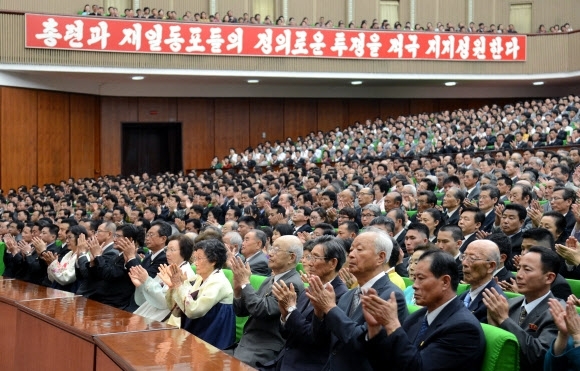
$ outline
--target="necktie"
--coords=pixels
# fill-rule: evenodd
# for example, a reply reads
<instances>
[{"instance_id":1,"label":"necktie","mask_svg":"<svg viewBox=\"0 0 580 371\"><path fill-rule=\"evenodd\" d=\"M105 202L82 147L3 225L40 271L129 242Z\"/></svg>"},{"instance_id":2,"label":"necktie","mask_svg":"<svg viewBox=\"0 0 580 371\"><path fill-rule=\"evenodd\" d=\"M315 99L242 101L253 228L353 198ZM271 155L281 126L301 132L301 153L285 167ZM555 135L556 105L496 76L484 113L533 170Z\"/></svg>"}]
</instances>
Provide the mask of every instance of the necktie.
<instances>
[{"instance_id":1,"label":"necktie","mask_svg":"<svg viewBox=\"0 0 580 371\"><path fill-rule=\"evenodd\" d=\"M418 333L415 339L414 344L415 346L419 346L420 343L423 339L423 337L427 331L429 327L428 321L427 320L427 316L425 316Z\"/></svg>"},{"instance_id":2,"label":"necktie","mask_svg":"<svg viewBox=\"0 0 580 371\"><path fill-rule=\"evenodd\" d=\"M468 292L465 298L464 299L464 304L466 308L469 308L469 306L471 302L471 296L469 292Z\"/></svg>"},{"instance_id":3,"label":"necktie","mask_svg":"<svg viewBox=\"0 0 580 371\"><path fill-rule=\"evenodd\" d=\"M527 312L524 306L523 308L522 306L519 319L519 325L521 326L525 320L527 316Z\"/></svg>"},{"instance_id":4,"label":"necktie","mask_svg":"<svg viewBox=\"0 0 580 371\"><path fill-rule=\"evenodd\" d=\"M360 287L355 289L354 288L354 293L350 309L349 313L349 317L353 315L355 311L360 304L360 297L361 291Z\"/></svg>"}]
</instances>

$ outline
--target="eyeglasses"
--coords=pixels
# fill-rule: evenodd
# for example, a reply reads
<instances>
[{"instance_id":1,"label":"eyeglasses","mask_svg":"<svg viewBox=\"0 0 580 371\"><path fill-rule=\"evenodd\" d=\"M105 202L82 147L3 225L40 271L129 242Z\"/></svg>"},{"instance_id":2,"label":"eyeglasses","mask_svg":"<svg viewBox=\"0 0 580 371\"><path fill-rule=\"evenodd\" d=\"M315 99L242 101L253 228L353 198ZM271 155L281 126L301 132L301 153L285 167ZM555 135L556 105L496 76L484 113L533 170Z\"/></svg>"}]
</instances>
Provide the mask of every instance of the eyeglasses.
<instances>
[{"instance_id":1,"label":"eyeglasses","mask_svg":"<svg viewBox=\"0 0 580 371\"><path fill-rule=\"evenodd\" d=\"M198 257L192 256L192 259L193 263L198 262L196 261L208 260L207 258L203 257Z\"/></svg>"},{"instance_id":2,"label":"eyeglasses","mask_svg":"<svg viewBox=\"0 0 580 371\"><path fill-rule=\"evenodd\" d=\"M549 199L549 201L553 201L564 200L564 198L560 197L551 197L553 198Z\"/></svg>"},{"instance_id":3,"label":"eyeglasses","mask_svg":"<svg viewBox=\"0 0 580 371\"><path fill-rule=\"evenodd\" d=\"M362 216L360 217L365 218L372 218L376 216L373 214L366 214L364 213L360 215Z\"/></svg>"},{"instance_id":4,"label":"eyeglasses","mask_svg":"<svg viewBox=\"0 0 580 371\"><path fill-rule=\"evenodd\" d=\"M305 256L305 260L310 261L322 260L326 260L328 258L324 257L321 257L313 255L307 255L309 256Z\"/></svg>"},{"instance_id":5,"label":"eyeglasses","mask_svg":"<svg viewBox=\"0 0 580 371\"><path fill-rule=\"evenodd\" d=\"M287 250L283 250L278 247L273 247L267 250L271 254L278 254L280 252L292 253L290 254L294 253L292 252Z\"/></svg>"},{"instance_id":6,"label":"eyeglasses","mask_svg":"<svg viewBox=\"0 0 580 371\"><path fill-rule=\"evenodd\" d=\"M158 235L153 233L152 233L148 233L147 232L146 237L154 237Z\"/></svg>"},{"instance_id":7,"label":"eyeglasses","mask_svg":"<svg viewBox=\"0 0 580 371\"><path fill-rule=\"evenodd\" d=\"M102 232L103 232L107 233L108 231L107 230L103 230L97 229L96 233L97 231L97 233Z\"/></svg>"},{"instance_id":8,"label":"eyeglasses","mask_svg":"<svg viewBox=\"0 0 580 371\"><path fill-rule=\"evenodd\" d=\"M472 256L470 256L464 255L460 257L461 262L462 261L466 261L468 263L473 263L478 261L482 261L489 262L489 260L487 259L483 259L475 258Z\"/></svg>"}]
</instances>

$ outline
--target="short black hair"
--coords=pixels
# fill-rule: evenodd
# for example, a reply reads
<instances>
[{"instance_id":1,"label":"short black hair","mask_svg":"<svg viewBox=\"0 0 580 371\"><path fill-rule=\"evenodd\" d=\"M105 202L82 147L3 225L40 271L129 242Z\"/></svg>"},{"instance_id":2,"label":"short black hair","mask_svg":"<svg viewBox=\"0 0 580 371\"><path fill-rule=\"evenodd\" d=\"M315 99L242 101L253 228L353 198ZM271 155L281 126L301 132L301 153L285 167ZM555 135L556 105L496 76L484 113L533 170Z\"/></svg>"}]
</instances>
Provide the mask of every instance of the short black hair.
<instances>
[{"instance_id":1,"label":"short black hair","mask_svg":"<svg viewBox=\"0 0 580 371\"><path fill-rule=\"evenodd\" d=\"M555 241L554 237L550 231L544 228L530 228L522 233L522 239L530 239L534 240L536 245L542 246L553 250L555 247Z\"/></svg>"},{"instance_id":2,"label":"short black hair","mask_svg":"<svg viewBox=\"0 0 580 371\"><path fill-rule=\"evenodd\" d=\"M238 224L243 223L245 223L250 228L254 230L257 224L256 219L250 216L243 216L238 220Z\"/></svg>"},{"instance_id":3,"label":"short black hair","mask_svg":"<svg viewBox=\"0 0 580 371\"><path fill-rule=\"evenodd\" d=\"M315 225L313 229L322 229L323 231L323 235L327 235L336 236L336 234L332 225L327 223L320 223L316 225Z\"/></svg>"},{"instance_id":4,"label":"short black hair","mask_svg":"<svg viewBox=\"0 0 580 371\"><path fill-rule=\"evenodd\" d=\"M511 258L512 252L511 242L508 236L501 232L497 232L489 235L484 239L494 242L497 245L501 254L505 254L509 260Z\"/></svg>"},{"instance_id":5,"label":"short black hair","mask_svg":"<svg viewBox=\"0 0 580 371\"><path fill-rule=\"evenodd\" d=\"M459 282L459 272L457 264L454 257L447 253L441 250L431 250L429 249L421 255L418 261L421 261L431 259L430 270L435 278L439 278L445 275L449 275L451 280L451 288L456 293Z\"/></svg>"},{"instance_id":6,"label":"short black hair","mask_svg":"<svg viewBox=\"0 0 580 371\"><path fill-rule=\"evenodd\" d=\"M340 224L342 225L346 225L349 233L355 233L357 236L359 232L359 228L356 222L352 221L347 221Z\"/></svg>"},{"instance_id":7,"label":"short black hair","mask_svg":"<svg viewBox=\"0 0 580 371\"><path fill-rule=\"evenodd\" d=\"M428 228L425 224L416 222L414 223L412 223L408 226L407 231L414 230L415 230L424 235L426 237L424 238L429 238L430 233Z\"/></svg>"},{"instance_id":8,"label":"short black hair","mask_svg":"<svg viewBox=\"0 0 580 371\"><path fill-rule=\"evenodd\" d=\"M544 247L538 246L534 246L529 249L528 253L537 253L541 255L542 272L545 273L551 272L557 275L560 270L560 266L561 264L559 255L554 251L550 249Z\"/></svg>"},{"instance_id":9,"label":"short black hair","mask_svg":"<svg viewBox=\"0 0 580 371\"><path fill-rule=\"evenodd\" d=\"M558 212L554 211L548 211L550 212L545 212L542 217L550 217L554 218L557 231L560 235L566 229L567 223L565 218L564 215Z\"/></svg>"},{"instance_id":10,"label":"short black hair","mask_svg":"<svg viewBox=\"0 0 580 371\"><path fill-rule=\"evenodd\" d=\"M463 239L463 233L461 229L461 228L456 225L445 225L439 229L439 232L451 232L451 235L454 241L464 240Z\"/></svg>"},{"instance_id":11,"label":"short black hair","mask_svg":"<svg viewBox=\"0 0 580 371\"><path fill-rule=\"evenodd\" d=\"M525 207L521 205L512 203L509 204L504 207L504 212L508 210L515 210L517 213L520 221L524 221L527 216L527 211Z\"/></svg>"}]
</instances>

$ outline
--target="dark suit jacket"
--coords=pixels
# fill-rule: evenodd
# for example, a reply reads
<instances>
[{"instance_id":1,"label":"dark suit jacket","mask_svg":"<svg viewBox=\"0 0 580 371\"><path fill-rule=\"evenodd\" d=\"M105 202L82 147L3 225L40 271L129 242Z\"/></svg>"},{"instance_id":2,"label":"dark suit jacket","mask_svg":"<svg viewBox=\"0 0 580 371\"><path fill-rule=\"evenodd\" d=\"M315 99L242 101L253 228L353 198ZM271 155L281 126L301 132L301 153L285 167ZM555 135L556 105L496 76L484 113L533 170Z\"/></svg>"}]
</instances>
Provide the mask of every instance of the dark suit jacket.
<instances>
[{"instance_id":1,"label":"dark suit jacket","mask_svg":"<svg viewBox=\"0 0 580 371\"><path fill-rule=\"evenodd\" d=\"M252 274L254 274L269 277L271 274L271 270L268 266L268 258L264 253L260 251L256 256L251 257L251 259L247 260L249 262Z\"/></svg>"},{"instance_id":2,"label":"dark suit jacket","mask_svg":"<svg viewBox=\"0 0 580 371\"><path fill-rule=\"evenodd\" d=\"M367 341L361 337L360 341L364 344L366 354L372 365L373 370L383 370L387 369L412 371L447 370L480 371L485 351L485 338L480 324L474 316L467 310L462 302L456 297L444 308L430 325L419 346L413 345L428 309L423 308L414 313L405 321L401 327L388 336L383 328L377 336Z\"/></svg>"},{"instance_id":3,"label":"dark suit jacket","mask_svg":"<svg viewBox=\"0 0 580 371\"><path fill-rule=\"evenodd\" d=\"M24 277L16 277L32 283L50 287L53 283L48 279L47 270L48 267L45 261L38 256L35 252L29 256L24 257L21 265L22 269L21 273ZM46 246L46 250L58 255L58 260L60 261L64 255L70 251L70 250L65 247L56 245L56 241Z\"/></svg>"},{"instance_id":4,"label":"dark suit jacket","mask_svg":"<svg viewBox=\"0 0 580 371\"><path fill-rule=\"evenodd\" d=\"M571 288L569 284L564 277L560 274L558 274L555 279L551 286L551 291L554 296L559 299L566 301L568 297L572 294Z\"/></svg>"},{"instance_id":5,"label":"dark suit jacket","mask_svg":"<svg viewBox=\"0 0 580 371\"><path fill-rule=\"evenodd\" d=\"M444 225L457 225L459 220L459 210L460 208L456 209L451 215L452 216L447 216L447 213L444 213Z\"/></svg>"},{"instance_id":6,"label":"dark suit jacket","mask_svg":"<svg viewBox=\"0 0 580 371\"><path fill-rule=\"evenodd\" d=\"M510 238L512 250L512 253L510 257L505 261L505 265L507 269L511 271L515 271L517 270L513 263L513 257L516 255L521 255L521 245L523 240L522 236L523 232L518 232Z\"/></svg>"},{"instance_id":7,"label":"dark suit jacket","mask_svg":"<svg viewBox=\"0 0 580 371\"><path fill-rule=\"evenodd\" d=\"M90 275L90 264L87 255L83 255L78 258L77 264L78 266L75 270L75 274L78 280L80 280L76 294L89 298L98 291L102 292L102 287L105 283L95 275ZM112 244L102 252L101 257L104 259L112 261L118 257L118 251L114 249L114 245Z\"/></svg>"},{"instance_id":8,"label":"dark suit jacket","mask_svg":"<svg viewBox=\"0 0 580 371\"><path fill-rule=\"evenodd\" d=\"M521 306L524 300L524 296L509 299L509 318L503 322L499 327L515 335L520 345L520 370L539 371L543 370L544 358L549 347L557 336L558 330L549 311L548 300L554 297L551 293L543 300L528 314L521 326L519 325L519 321Z\"/></svg>"},{"instance_id":9,"label":"dark suit jacket","mask_svg":"<svg viewBox=\"0 0 580 371\"><path fill-rule=\"evenodd\" d=\"M101 280L103 285L98 285L96 290L89 298L114 307L124 310L128 309L135 291L135 287L128 275L128 271L131 267L139 265L138 261L134 259L125 264L124 256L118 254L113 260L102 255L95 258L94 266L89 268L89 275L90 279Z\"/></svg>"},{"instance_id":10,"label":"dark suit jacket","mask_svg":"<svg viewBox=\"0 0 580 371\"><path fill-rule=\"evenodd\" d=\"M240 298L234 298L233 305L236 316L249 316L244 328L243 335L233 354L238 359L254 367L259 363L266 364L276 359L284 344L284 340L280 332L280 313L277 300L271 293L272 279L266 279L256 292L251 285L245 285ZM295 290L299 295L304 289L304 285L297 270L292 269L280 278L288 285L293 284Z\"/></svg>"},{"instance_id":11,"label":"dark suit jacket","mask_svg":"<svg viewBox=\"0 0 580 371\"><path fill-rule=\"evenodd\" d=\"M473 233L468 239L464 240L460 248L460 252L463 254L469 244L477 239L476 233Z\"/></svg>"},{"instance_id":12,"label":"dark suit jacket","mask_svg":"<svg viewBox=\"0 0 580 371\"><path fill-rule=\"evenodd\" d=\"M303 232L310 233L312 232L312 228L309 223L306 223L293 232L293 235L297 236L299 232Z\"/></svg>"},{"instance_id":13,"label":"dark suit jacket","mask_svg":"<svg viewBox=\"0 0 580 371\"><path fill-rule=\"evenodd\" d=\"M492 210L489 215L487 215L480 229L481 230L486 232L491 233L492 229L494 225L496 215L494 210Z\"/></svg>"},{"instance_id":14,"label":"dark suit jacket","mask_svg":"<svg viewBox=\"0 0 580 371\"><path fill-rule=\"evenodd\" d=\"M396 241L399 246L403 251L405 257L409 256L406 250L405 243L406 229L403 229L403 230L397 238Z\"/></svg>"},{"instance_id":15,"label":"dark suit jacket","mask_svg":"<svg viewBox=\"0 0 580 371\"><path fill-rule=\"evenodd\" d=\"M165 250L157 255L153 261L152 258L152 254L147 255L140 264L143 268L147 270L148 273L151 278L155 278L159 272L159 266L162 264L168 264Z\"/></svg>"},{"instance_id":16,"label":"dark suit jacket","mask_svg":"<svg viewBox=\"0 0 580 371\"><path fill-rule=\"evenodd\" d=\"M576 222L573 211L571 210L570 210L565 217L566 221L566 228L563 233L564 235L565 233L565 238L570 237L571 233L575 226Z\"/></svg>"},{"instance_id":17,"label":"dark suit jacket","mask_svg":"<svg viewBox=\"0 0 580 371\"><path fill-rule=\"evenodd\" d=\"M471 311L475 316L479 322L483 323L487 323L487 308L483 302L482 290L471 302L467 309ZM503 295L503 291L493 278L485 287L484 290L493 288L499 293ZM467 295L469 295L470 290L467 290L458 297L463 303Z\"/></svg>"},{"instance_id":18,"label":"dark suit jacket","mask_svg":"<svg viewBox=\"0 0 580 371\"><path fill-rule=\"evenodd\" d=\"M480 187L481 186L477 185L476 186L469 194L468 193L466 198L469 200L479 200L480 190L481 192Z\"/></svg>"},{"instance_id":19,"label":"dark suit jacket","mask_svg":"<svg viewBox=\"0 0 580 371\"><path fill-rule=\"evenodd\" d=\"M508 281L509 282L511 278L515 279L515 275L511 272L504 266L495 276L500 282L504 281Z\"/></svg>"},{"instance_id":20,"label":"dark suit jacket","mask_svg":"<svg viewBox=\"0 0 580 371\"><path fill-rule=\"evenodd\" d=\"M291 313L285 325L281 327L281 332L286 341L284 348L278 358L275 369L279 371L294 370L298 371L317 370L322 369L328 359L329 351L328 347L317 340L314 336L312 330L313 308L304 290L297 299L297 309ZM346 286L338 276L330 282L334 289L337 302L348 290Z\"/></svg>"},{"instance_id":21,"label":"dark suit jacket","mask_svg":"<svg viewBox=\"0 0 580 371\"><path fill-rule=\"evenodd\" d=\"M330 356L323 370L353 370L361 371L373 369L364 354L363 345L358 338L367 332L367 327L360 304L349 317L350 310L356 290L350 290L342 296L336 307L330 310L323 319L313 316L313 333L322 343L330 346ZM391 292L395 293L398 306L398 316L401 323L409 315L402 291L390 281L389 277L385 274L372 286L377 292L380 297L386 300L390 298Z\"/></svg>"}]
</instances>

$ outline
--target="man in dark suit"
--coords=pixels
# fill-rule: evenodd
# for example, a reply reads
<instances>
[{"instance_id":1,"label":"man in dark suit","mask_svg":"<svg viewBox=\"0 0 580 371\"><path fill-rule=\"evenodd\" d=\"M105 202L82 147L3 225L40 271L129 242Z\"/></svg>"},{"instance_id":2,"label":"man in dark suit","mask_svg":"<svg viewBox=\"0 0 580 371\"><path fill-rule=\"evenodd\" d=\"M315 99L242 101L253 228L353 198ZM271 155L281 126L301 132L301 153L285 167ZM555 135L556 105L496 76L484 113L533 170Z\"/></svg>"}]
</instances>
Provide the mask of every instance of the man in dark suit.
<instances>
[{"instance_id":1,"label":"man in dark suit","mask_svg":"<svg viewBox=\"0 0 580 371\"><path fill-rule=\"evenodd\" d=\"M311 215L311 209L305 206L302 206L295 209L292 215L292 221L294 225L294 230L293 234L297 237L299 233L305 232L303 233L311 233L312 229L309 223L310 213Z\"/></svg>"},{"instance_id":2,"label":"man in dark suit","mask_svg":"<svg viewBox=\"0 0 580 371\"><path fill-rule=\"evenodd\" d=\"M136 244L139 237L139 232L138 228L131 224L125 224L115 234L116 243L113 246L116 255L111 254L104 257L99 251L101 246L90 246L91 252L91 260L89 264L89 278L102 281L102 284L97 286L96 290L89 298L114 307L124 310L129 310L132 299L135 291L135 287L128 274L130 268L139 264L135 257L137 248Z\"/></svg>"},{"instance_id":3,"label":"man in dark suit","mask_svg":"<svg viewBox=\"0 0 580 371\"><path fill-rule=\"evenodd\" d=\"M393 232L393 236L398 244L402 249L405 257L410 257L405 247L406 225L407 215L401 208L395 208L387 212L387 217L394 221L395 225Z\"/></svg>"},{"instance_id":4,"label":"man in dark suit","mask_svg":"<svg viewBox=\"0 0 580 371\"><path fill-rule=\"evenodd\" d=\"M484 291L484 303L488 310L488 320L489 324L499 327L515 335L520 345L520 368L524 370L539 371L543 370L544 358L551 344L556 337L558 330L549 311L548 299L555 298L550 290L550 286L553 282L559 270L560 260L555 252L547 248L534 246L530 248L528 252L520 258L520 269L517 275L517 283L520 292L523 296L507 300L493 289Z\"/></svg>"},{"instance_id":5,"label":"man in dark suit","mask_svg":"<svg viewBox=\"0 0 580 371\"><path fill-rule=\"evenodd\" d=\"M344 294L336 304L334 291L315 276L311 276L309 289L307 293L314 309L313 326L313 333L320 344L329 346L330 354L324 369L329 370L373 370L364 350L363 345L358 338L366 333L366 326L360 301L361 293L367 291L372 288L377 295L384 299L393 298L395 317L402 321L407 317L408 313L404 297L401 290L393 284L383 270L383 264L389 260L393 246L389 237L385 232L372 230L361 234L354 239L348 259L348 269L357 279L359 287Z\"/></svg>"},{"instance_id":6,"label":"man in dark suit","mask_svg":"<svg viewBox=\"0 0 580 371\"><path fill-rule=\"evenodd\" d=\"M443 199L442 205L445 209L444 218L444 225L456 225L459 221L459 210L465 198L465 192L455 187L453 187L445 192Z\"/></svg>"},{"instance_id":7,"label":"man in dark suit","mask_svg":"<svg viewBox=\"0 0 580 371\"><path fill-rule=\"evenodd\" d=\"M480 228L480 230L490 233L494 225L496 215L494 208L497 203L498 203L500 195L498 188L494 186L490 185L485 185L481 188L478 202L478 206L485 216L485 218Z\"/></svg>"},{"instance_id":8,"label":"man in dark suit","mask_svg":"<svg viewBox=\"0 0 580 371\"><path fill-rule=\"evenodd\" d=\"M271 274L271 270L268 264L268 257L264 254L262 250L266 245L267 241L267 237L265 233L258 229L254 229L245 234L242 246L241 253L249 264L252 272L252 274L260 275L269 277Z\"/></svg>"},{"instance_id":9,"label":"man in dark suit","mask_svg":"<svg viewBox=\"0 0 580 371\"><path fill-rule=\"evenodd\" d=\"M394 295L387 301L373 294L363 295L363 305L369 333L360 335L359 340L363 345L373 370L383 370L387 361L390 368L421 371L429 370L454 369L480 371L485 351L485 338L480 324L464 305L455 295L459 281L457 267L452 256L442 251L428 251L420 257L415 269L416 276L420 278L414 282L416 303L424 307L411 315L403 324L397 319ZM385 355L393 354L386 360Z\"/></svg>"},{"instance_id":10,"label":"man in dark suit","mask_svg":"<svg viewBox=\"0 0 580 371\"><path fill-rule=\"evenodd\" d=\"M527 214L526 210L522 205L511 203L513 204L506 205L500 218L500 226L493 229L494 232L503 232L510 240L512 251L512 255L506 260L505 265L508 270L512 271L516 270L513 260L513 257L521 254L522 248L522 230Z\"/></svg>"},{"instance_id":11,"label":"man in dark suit","mask_svg":"<svg viewBox=\"0 0 580 371\"><path fill-rule=\"evenodd\" d=\"M469 244L476 240L476 233L480 228L482 224L485 219L485 214L477 208L470 207L468 208L463 208L461 212L459 221L457 225L461 228L463 235L463 239L462 245L460 248L461 253L464 253L466 249Z\"/></svg>"},{"instance_id":12,"label":"man in dark suit","mask_svg":"<svg viewBox=\"0 0 580 371\"><path fill-rule=\"evenodd\" d=\"M494 273L499 264L500 258L500 250L494 242L487 240L478 240L471 243L467 248L462 258L463 266L464 282L470 285L469 290L460 295L459 299L462 300L466 308L470 310L480 322L487 323L487 309L483 303L482 298L482 292L486 289L494 288L498 293L503 294L503 291L493 278Z\"/></svg>"},{"instance_id":13,"label":"man in dark suit","mask_svg":"<svg viewBox=\"0 0 580 371\"><path fill-rule=\"evenodd\" d=\"M41 228L40 237L33 238L32 244L35 248L34 252L28 254L23 258L16 275L16 278L39 285L50 286L51 282L48 278L47 270L48 266L42 255L49 253L56 254L61 258L70 250L64 249L56 244L56 240L59 232L59 227L55 224L51 224Z\"/></svg>"},{"instance_id":14,"label":"man in dark suit","mask_svg":"<svg viewBox=\"0 0 580 371\"><path fill-rule=\"evenodd\" d=\"M268 369L277 370L295 370L322 369L328 359L329 351L327 346L316 341L312 332L313 307L304 291L296 298L294 291L282 282L274 283L273 294L276 296L281 314L281 334L287 340L282 351L276 360ZM348 289L338 274L346 259L345 251L338 240L331 236L321 236L315 240L315 245L307 259L306 265L310 274L318 276L323 284L330 283L334 290L337 302Z\"/></svg>"},{"instance_id":15,"label":"man in dark suit","mask_svg":"<svg viewBox=\"0 0 580 371\"><path fill-rule=\"evenodd\" d=\"M90 274L91 261L93 261L96 256L100 255L103 260L111 261L118 257L119 253L114 247L116 229L116 225L110 221L99 225L96 230L95 234L96 244L100 247L97 249L95 245L92 250L84 251L78 251L79 256L75 273L77 280L80 280L77 294L90 299L97 291L102 292L102 287L104 283L96 274Z\"/></svg>"},{"instance_id":16,"label":"man in dark suit","mask_svg":"<svg viewBox=\"0 0 580 371\"><path fill-rule=\"evenodd\" d=\"M282 236L275 241L269 253L269 265L274 275L266 279L256 292L250 284L251 269L249 263L243 264L240 259L230 259L230 263L234 276L233 282L234 290L234 311L237 316L249 316L244 328L242 338L235 348L229 350L233 356L254 367L272 362L283 348L284 342L279 327L281 314L276 298L272 293L272 283L282 280L288 286L292 285L294 290L298 296L305 288L295 267L302 257L302 244L296 236Z\"/></svg>"},{"instance_id":17,"label":"man in dark suit","mask_svg":"<svg viewBox=\"0 0 580 371\"><path fill-rule=\"evenodd\" d=\"M162 264L167 264L166 253L165 249L166 249L167 242L172 233L171 227L167 222L159 221L152 222L152 224L146 235L145 244L151 252L141 261L140 265L147 270L148 273L151 278L155 278L159 272L159 266Z\"/></svg>"},{"instance_id":18,"label":"man in dark suit","mask_svg":"<svg viewBox=\"0 0 580 371\"><path fill-rule=\"evenodd\" d=\"M461 230L458 226L454 225L449 225L447 226L443 226L438 232L436 244L438 248L450 254L454 259L457 265L459 278L461 282L463 279L463 266L462 255L459 249L461 248L463 235Z\"/></svg>"},{"instance_id":19,"label":"man in dark suit","mask_svg":"<svg viewBox=\"0 0 580 371\"><path fill-rule=\"evenodd\" d=\"M563 239L569 237L576 224L576 220L573 212L571 207L575 202L576 198L576 194L574 190L570 188L564 187L557 187L553 189L552 197L550 203L552 211L558 212L565 217L566 225L566 229L562 232L564 235Z\"/></svg>"},{"instance_id":20,"label":"man in dark suit","mask_svg":"<svg viewBox=\"0 0 580 371\"><path fill-rule=\"evenodd\" d=\"M515 283L515 275L506 268L505 265L506 260L511 256L511 244L509 238L502 232L497 232L490 235L485 238L495 243L498 247L500 252L500 261L493 278L497 278L498 283L506 281L511 282L512 278Z\"/></svg>"}]
</instances>

